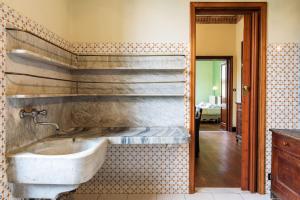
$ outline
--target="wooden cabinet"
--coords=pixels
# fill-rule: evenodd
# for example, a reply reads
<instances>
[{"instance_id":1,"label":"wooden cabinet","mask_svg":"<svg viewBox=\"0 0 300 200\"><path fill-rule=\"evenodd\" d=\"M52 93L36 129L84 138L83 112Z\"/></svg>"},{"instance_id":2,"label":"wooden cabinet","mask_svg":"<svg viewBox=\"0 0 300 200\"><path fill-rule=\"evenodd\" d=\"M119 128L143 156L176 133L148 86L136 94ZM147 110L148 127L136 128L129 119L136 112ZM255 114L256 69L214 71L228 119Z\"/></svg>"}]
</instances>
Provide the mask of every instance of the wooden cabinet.
<instances>
[{"instance_id":1,"label":"wooden cabinet","mask_svg":"<svg viewBox=\"0 0 300 200\"><path fill-rule=\"evenodd\" d=\"M300 200L300 137L295 136L297 134L293 133L291 137L288 133L291 133L291 131L285 132L282 130L273 130L272 139L272 176L271 189L273 194L274 194L282 200ZM300 136L300 131L298 131L299 135Z\"/></svg>"},{"instance_id":2,"label":"wooden cabinet","mask_svg":"<svg viewBox=\"0 0 300 200\"><path fill-rule=\"evenodd\" d=\"M242 138L242 104L240 103L236 103L237 110L236 117L236 138L237 142L240 142Z\"/></svg>"}]
</instances>

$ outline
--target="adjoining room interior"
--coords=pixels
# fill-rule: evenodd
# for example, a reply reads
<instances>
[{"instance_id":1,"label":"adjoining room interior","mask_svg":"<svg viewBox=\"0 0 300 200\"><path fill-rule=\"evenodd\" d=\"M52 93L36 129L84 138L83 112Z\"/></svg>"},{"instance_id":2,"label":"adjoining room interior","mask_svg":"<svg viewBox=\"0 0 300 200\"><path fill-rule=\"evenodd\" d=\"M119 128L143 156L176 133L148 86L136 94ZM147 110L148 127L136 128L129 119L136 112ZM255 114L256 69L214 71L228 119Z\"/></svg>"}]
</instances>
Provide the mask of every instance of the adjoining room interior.
<instances>
[{"instance_id":1,"label":"adjoining room interior","mask_svg":"<svg viewBox=\"0 0 300 200\"><path fill-rule=\"evenodd\" d=\"M241 175L241 111L236 109L241 103L241 85L242 53L243 31L244 23L243 16L196 16L196 48L197 52L196 63L196 78L195 83L196 97L195 101L196 105L196 138L197 142L196 146L199 152L196 152L197 160L197 168L196 187L240 187Z\"/></svg>"},{"instance_id":2,"label":"adjoining room interior","mask_svg":"<svg viewBox=\"0 0 300 200\"><path fill-rule=\"evenodd\" d=\"M227 65L226 60L214 60L206 59L208 60L200 59L196 59L196 66L197 69L196 74L196 107L201 109L201 123L200 130L221 130L221 91L223 91L221 79L221 65Z\"/></svg>"}]
</instances>

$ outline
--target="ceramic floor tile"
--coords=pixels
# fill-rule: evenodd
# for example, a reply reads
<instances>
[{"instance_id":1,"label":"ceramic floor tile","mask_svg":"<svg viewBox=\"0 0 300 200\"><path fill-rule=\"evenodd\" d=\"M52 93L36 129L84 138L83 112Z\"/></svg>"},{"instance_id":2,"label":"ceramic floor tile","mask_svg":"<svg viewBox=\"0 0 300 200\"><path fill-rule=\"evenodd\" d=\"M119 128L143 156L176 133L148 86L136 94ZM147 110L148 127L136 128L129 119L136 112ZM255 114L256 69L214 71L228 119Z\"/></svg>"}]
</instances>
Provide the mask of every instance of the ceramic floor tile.
<instances>
[{"instance_id":1,"label":"ceramic floor tile","mask_svg":"<svg viewBox=\"0 0 300 200\"><path fill-rule=\"evenodd\" d=\"M86 199L91 200L99 200L100 195L96 194L75 194L71 197L73 197L73 200L88 200Z\"/></svg>"},{"instance_id":2,"label":"ceramic floor tile","mask_svg":"<svg viewBox=\"0 0 300 200\"><path fill-rule=\"evenodd\" d=\"M243 199L244 200L269 200L271 199L269 194L264 195L254 194L248 193L250 194L242 193L241 195Z\"/></svg>"},{"instance_id":3,"label":"ceramic floor tile","mask_svg":"<svg viewBox=\"0 0 300 200\"><path fill-rule=\"evenodd\" d=\"M123 194L103 194L101 195L99 200L127 200L127 196L129 195Z\"/></svg>"},{"instance_id":4,"label":"ceramic floor tile","mask_svg":"<svg viewBox=\"0 0 300 200\"><path fill-rule=\"evenodd\" d=\"M74 194L72 200L271 200L269 193L265 195L260 195L255 193L251 193L248 191L243 191L238 188L197 188L196 193L192 194L127 194L104 194L100 195L94 194Z\"/></svg>"},{"instance_id":5,"label":"ceramic floor tile","mask_svg":"<svg viewBox=\"0 0 300 200\"><path fill-rule=\"evenodd\" d=\"M193 194L186 194L185 196L185 200L214 200L213 197L214 196L210 193L197 193Z\"/></svg>"},{"instance_id":6,"label":"ceramic floor tile","mask_svg":"<svg viewBox=\"0 0 300 200\"><path fill-rule=\"evenodd\" d=\"M183 194L157 194L157 200L185 200L185 198Z\"/></svg>"},{"instance_id":7,"label":"ceramic floor tile","mask_svg":"<svg viewBox=\"0 0 300 200\"><path fill-rule=\"evenodd\" d=\"M198 192L205 193L209 192L207 193L239 193L237 194L244 192L239 188L196 188L197 193Z\"/></svg>"},{"instance_id":8,"label":"ceramic floor tile","mask_svg":"<svg viewBox=\"0 0 300 200\"><path fill-rule=\"evenodd\" d=\"M214 200L243 200L242 196L240 194L226 193L215 193L214 195L213 193Z\"/></svg>"},{"instance_id":9,"label":"ceramic floor tile","mask_svg":"<svg viewBox=\"0 0 300 200\"><path fill-rule=\"evenodd\" d=\"M154 194L131 194L130 196L129 194L127 200L156 200L156 195Z\"/></svg>"}]
</instances>

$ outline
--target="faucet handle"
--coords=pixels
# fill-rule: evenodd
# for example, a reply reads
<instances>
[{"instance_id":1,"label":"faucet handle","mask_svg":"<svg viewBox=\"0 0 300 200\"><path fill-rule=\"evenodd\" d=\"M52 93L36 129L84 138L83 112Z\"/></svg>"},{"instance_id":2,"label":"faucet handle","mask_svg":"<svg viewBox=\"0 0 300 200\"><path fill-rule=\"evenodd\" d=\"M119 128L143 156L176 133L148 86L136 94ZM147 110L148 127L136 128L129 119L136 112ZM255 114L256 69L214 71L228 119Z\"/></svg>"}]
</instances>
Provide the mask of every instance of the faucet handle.
<instances>
[{"instance_id":1,"label":"faucet handle","mask_svg":"<svg viewBox=\"0 0 300 200\"><path fill-rule=\"evenodd\" d=\"M26 115L27 117L27 114L25 110L23 109L21 109L19 113L19 115L21 119L25 117Z\"/></svg>"},{"instance_id":2,"label":"faucet handle","mask_svg":"<svg viewBox=\"0 0 300 200\"><path fill-rule=\"evenodd\" d=\"M26 109L21 109L23 110L20 110L19 114L20 118L24 118L28 116L35 118L39 115L45 115L43 116L47 115L47 111L45 110L37 111L39 110L33 109L32 108L31 112L28 112L24 110Z\"/></svg>"},{"instance_id":3,"label":"faucet handle","mask_svg":"<svg viewBox=\"0 0 300 200\"><path fill-rule=\"evenodd\" d=\"M45 110L41 110L40 112L39 110L37 114L40 115L45 115L43 116L47 115L47 111Z\"/></svg>"}]
</instances>

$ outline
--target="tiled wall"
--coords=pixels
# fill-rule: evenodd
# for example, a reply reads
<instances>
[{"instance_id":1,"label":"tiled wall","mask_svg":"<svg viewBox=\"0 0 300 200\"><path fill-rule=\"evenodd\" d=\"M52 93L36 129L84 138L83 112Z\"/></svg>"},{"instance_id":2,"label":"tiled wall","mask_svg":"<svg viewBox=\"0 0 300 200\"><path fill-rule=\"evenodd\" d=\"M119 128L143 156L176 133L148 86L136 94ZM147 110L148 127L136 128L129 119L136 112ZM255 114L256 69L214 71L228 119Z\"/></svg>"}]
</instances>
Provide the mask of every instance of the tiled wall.
<instances>
[{"instance_id":1,"label":"tiled wall","mask_svg":"<svg viewBox=\"0 0 300 200\"><path fill-rule=\"evenodd\" d=\"M287 43L275 44L273 43L268 45L267 50L267 105L266 112L267 110L266 131L266 191L270 191L270 181L267 180L267 174L271 172L271 151L272 135L269 129L272 128L289 128L291 129L300 128L300 117L299 119L300 110L299 106L300 102L300 83L299 85L300 77L300 43Z\"/></svg>"},{"instance_id":2,"label":"tiled wall","mask_svg":"<svg viewBox=\"0 0 300 200\"><path fill-rule=\"evenodd\" d=\"M110 145L108 151L105 162L98 173L88 182L80 186L76 192L77 193L112 193L119 194L164 193L188 193L188 144L184 145Z\"/></svg>"},{"instance_id":3,"label":"tiled wall","mask_svg":"<svg viewBox=\"0 0 300 200\"><path fill-rule=\"evenodd\" d=\"M5 135L6 137L5 128L5 85L4 81L5 59L5 46L4 46L6 38L6 35L4 31L5 24L3 22L4 16L3 5L0 4L0 35L0 94L1 92L0 101L0 153L0 199L9 199L10 195L9 186L8 188L6 173L6 162L5 158L6 144L6 140Z\"/></svg>"}]
</instances>

